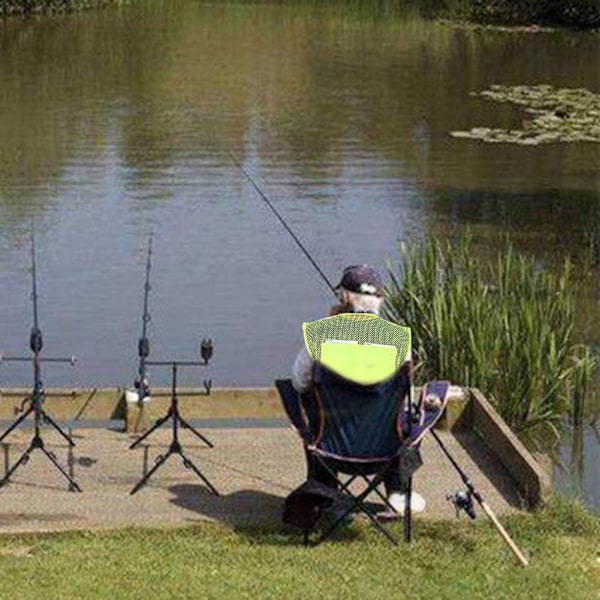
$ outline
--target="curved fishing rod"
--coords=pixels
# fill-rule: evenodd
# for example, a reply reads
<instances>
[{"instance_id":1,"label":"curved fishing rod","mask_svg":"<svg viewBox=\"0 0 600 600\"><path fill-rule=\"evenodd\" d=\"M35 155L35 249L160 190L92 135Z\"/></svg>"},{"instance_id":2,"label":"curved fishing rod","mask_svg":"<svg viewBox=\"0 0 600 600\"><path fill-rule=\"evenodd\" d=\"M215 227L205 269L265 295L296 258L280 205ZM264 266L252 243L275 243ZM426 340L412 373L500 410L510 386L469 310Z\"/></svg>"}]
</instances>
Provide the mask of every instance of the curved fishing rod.
<instances>
[{"instance_id":1,"label":"curved fishing rod","mask_svg":"<svg viewBox=\"0 0 600 600\"><path fill-rule=\"evenodd\" d=\"M290 235L325 282L336 298L337 298L337 294L335 288L305 247L280 214L268 198L255 181L243 167L233 152L230 152L229 155L234 163L257 192L263 201L264 201L274 214L282 225Z\"/></svg>"},{"instance_id":2,"label":"curved fishing rod","mask_svg":"<svg viewBox=\"0 0 600 600\"><path fill-rule=\"evenodd\" d=\"M308 259L332 292L336 299L339 299L334 287L330 281L288 225L280 214L254 180L246 171L238 160L234 153L230 151L230 157L234 163L258 193L261 198L273 212L283 226L303 252ZM406 542L410 542L412 537L412 515L410 510L404 511L404 536ZM409 373L411 394L407 406L408 423L410 428L413 421L412 382L412 378ZM406 494L407 502L410 506L410 500L412 492L412 478L409 478ZM408 434L410 437L410 429Z\"/></svg>"},{"instance_id":3,"label":"curved fishing rod","mask_svg":"<svg viewBox=\"0 0 600 600\"><path fill-rule=\"evenodd\" d=\"M231 159L258 193L262 199L272 211L286 230L289 233L327 285L337 300L338 296L335 288L327 277L298 238L287 224L283 218L254 180L243 167L233 152L229 152ZM406 542L410 542L412 535L412 518L411 511L407 510L404 514L404 533ZM412 392L407 405L408 424L412 424L413 420L413 411ZM412 478L410 478L408 484L406 495L409 505L412 492ZM412 378L409 373L411 392L412 390Z\"/></svg>"},{"instance_id":4,"label":"curved fishing rod","mask_svg":"<svg viewBox=\"0 0 600 600\"><path fill-rule=\"evenodd\" d=\"M475 517L471 497L476 499L490 519L505 542L518 559L521 565L525 567L529 565L528 561L504 528L482 496L476 489L468 477L458 464L435 431L431 427L430 431L434 438L461 478L468 491L466 495L460 492L451 497L456 508L465 510L471 519ZM335 288L297 237L254 180L243 167L233 152L229 152L231 159L258 193L262 199L266 203L306 256L337 299L337 294ZM404 514L405 541L410 542L412 535L412 511L408 510ZM410 498L412 491L412 477L408 483L407 498L407 504L410 504ZM408 422L412 423L412 401L408 401ZM412 377L410 375L411 385L412 390Z\"/></svg>"},{"instance_id":5,"label":"curved fishing rod","mask_svg":"<svg viewBox=\"0 0 600 600\"><path fill-rule=\"evenodd\" d=\"M134 386L138 393L138 398L140 402L145 398L150 396L150 388L147 376L147 369L146 365L150 350L150 344L147 335L147 326L151 319L148 307L149 303L149 293L151 289L150 280L153 235L150 233L148 245L145 276L143 304L142 327L142 331L141 336L138 341L138 355L139 359L138 376L134 382Z\"/></svg>"}]
</instances>

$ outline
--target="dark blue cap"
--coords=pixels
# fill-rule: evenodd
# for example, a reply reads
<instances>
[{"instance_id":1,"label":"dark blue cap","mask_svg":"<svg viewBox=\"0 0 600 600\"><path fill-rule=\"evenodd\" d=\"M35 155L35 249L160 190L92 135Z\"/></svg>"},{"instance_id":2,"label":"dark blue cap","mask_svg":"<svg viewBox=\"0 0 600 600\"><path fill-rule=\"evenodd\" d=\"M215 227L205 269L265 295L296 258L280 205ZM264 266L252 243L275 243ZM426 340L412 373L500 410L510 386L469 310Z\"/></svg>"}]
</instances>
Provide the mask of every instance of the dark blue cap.
<instances>
[{"instance_id":1,"label":"dark blue cap","mask_svg":"<svg viewBox=\"0 0 600 600\"><path fill-rule=\"evenodd\" d=\"M341 287L351 292L370 295L383 296L383 285L380 277L376 270L366 265L353 265L344 269L342 278L336 289Z\"/></svg>"}]
</instances>

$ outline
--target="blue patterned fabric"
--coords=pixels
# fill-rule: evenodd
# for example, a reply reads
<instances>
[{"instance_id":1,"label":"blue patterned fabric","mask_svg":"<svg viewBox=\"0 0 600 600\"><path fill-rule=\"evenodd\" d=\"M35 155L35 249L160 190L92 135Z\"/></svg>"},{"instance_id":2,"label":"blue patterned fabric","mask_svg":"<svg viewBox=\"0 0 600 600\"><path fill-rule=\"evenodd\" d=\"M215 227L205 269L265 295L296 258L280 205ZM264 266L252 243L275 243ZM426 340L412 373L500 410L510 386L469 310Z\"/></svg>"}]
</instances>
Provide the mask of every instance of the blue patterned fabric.
<instances>
[{"instance_id":1,"label":"blue patterned fabric","mask_svg":"<svg viewBox=\"0 0 600 600\"><path fill-rule=\"evenodd\" d=\"M318 452L345 460L363 460L388 459L397 455L402 445L401 435L398 430L400 412L410 391L410 382L407 369L402 369L392 378L380 384L369 386L360 385L344 379L317 363L315 365L312 415L313 427L318 426L313 444Z\"/></svg>"},{"instance_id":2,"label":"blue patterned fabric","mask_svg":"<svg viewBox=\"0 0 600 600\"><path fill-rule=\"evenodd\" d=\"M416 447L429 429L439 420L446 406L450 382L434 381L426 384L416 405L411 409L412 421L408 419L408 397L410 390L410 380L406 369L400 370L395 377L378 386L362 386L348 381L315 363L315 383L312 393L299 396L289 380L277 380L276 385L288 417L310 450L323 455L347 461L375 461L396 456L402 447ZM431 394L440 399L440 406L429 410L424 399Z\"/></svg>"}]
</instances>

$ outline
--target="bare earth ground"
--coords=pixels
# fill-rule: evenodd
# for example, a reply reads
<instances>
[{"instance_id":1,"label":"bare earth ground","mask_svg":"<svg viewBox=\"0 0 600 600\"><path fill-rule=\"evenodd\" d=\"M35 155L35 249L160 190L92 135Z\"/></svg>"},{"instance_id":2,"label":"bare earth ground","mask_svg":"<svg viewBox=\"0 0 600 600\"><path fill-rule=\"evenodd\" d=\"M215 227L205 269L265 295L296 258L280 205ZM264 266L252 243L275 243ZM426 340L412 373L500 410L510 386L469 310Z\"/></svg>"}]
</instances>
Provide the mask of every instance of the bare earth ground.
<instances>
[{"instance_id":1,"label":"bare earth ground","mask_svg":"<svg viewBox=\"0 0 600 600\"><path fill-rule=\"evenodd\" d=\"M208 519L236 526L254 524L276 524L280 522L283 500L288 493L303 482L305 474L304 456L300 441L292 430L285 428L247 429L200 429L214 444L214 448L207 447L189 431L180 431L180 439L184 452L219 491L220 496L213 495L194 472L184 466L180 457L175 453L154 473L148 484L135 494L130 496L131 489L154 464L156 456L167 451L171 440L171 428L166 425L149 436L136 450L127 449L136 436L109 429L76 429L73 433L76 445L70 458L67 443L53 430L44 427L43 438L47 447L68 472L70 468L83 493L68 492L68 482L39 449L34 450L28 463L20 466L0 492L0 533L52 531L80 529L104 529L131 526L169 527L186 525ZM442 431L440 436L478 489L497 513L502 514L519 508L519 501L508 474L477 437L469 433L457 437ZM423 466L415 476L415 489L427 498L427 511L418 517L441 519L454 517L454 509L445 496L462 488L461 482L431 436L422 445ZM25 428L14 431L0 445L0 473L4 474L15 462L31 440L33 430Z\"/></svg>"}]
</instances>

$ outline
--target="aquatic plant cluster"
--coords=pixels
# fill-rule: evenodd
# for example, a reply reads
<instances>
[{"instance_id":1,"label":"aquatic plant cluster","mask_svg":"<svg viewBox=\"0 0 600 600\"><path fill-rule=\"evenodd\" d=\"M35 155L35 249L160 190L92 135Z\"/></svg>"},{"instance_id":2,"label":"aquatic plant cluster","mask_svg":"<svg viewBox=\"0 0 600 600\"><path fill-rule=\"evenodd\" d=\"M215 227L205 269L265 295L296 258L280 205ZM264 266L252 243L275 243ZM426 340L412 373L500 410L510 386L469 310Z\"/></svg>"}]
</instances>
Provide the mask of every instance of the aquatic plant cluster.
<instances>
[{"instance_id":1,"label":"aquatic plant cluster","mask_svg":"<svg viewBox=\"0 0 600 600\"><path fill-rule=\"evenodd\" d=\"M467 21L484 25L527 26L534 24L539 25L554 25L585 29L600 28L600 4L595 0L400 0L277 0L274 4L320 6L338 6L346 12L358 12L366 18L370 16L387 18L393 15L401 15L412 11L426 18L447 18ZM61 12L67 12L102 6L107 4L120 5L129 0L0 0L0 15ZM222 0L228 3L254 4L271 2L267 0Z\"/></svg>"},{"instance_id":2,"label":"aquatic plant cluster","mask_svg":"<svg viewBox=\"0 0 600 600\"><path fill-rule=\"evenodd\" d=\"M455 131L449 132L453 137L475 139L490 143L511 143L523 145L534 145L558 142L600 142L600 95L583 88L575 89L557 89L550 85L516 86L492 85L490 89L480 92L472 92L471 96L478 96L495 101L512 103L522 107L531 118L524 119L522 130L481 127L475 127L468 131Z\"/></svg>"},{"instance_id":3,"label":"aquatic plant cluster","mask_svg":"<svg viewBox=\"0 0 600 600\"><path fill-rule=\"evenodd\" d=\"M596 0L460 0L456 3L449 0L450 5L456 5L471 20L479 23L492 24L520 25L537 24L552 24L578 28L595 28L600 27L600 3Z\"/></svg>"},{"instance_id":4,"label":"aquatic plant cluster","mask_svg":"<svg viewBox=\"0 0 600 600\"><path fill-rule=\"evenodd\" d=\"M0 0L0 16L12 15L16 15L20 14L24 15L50 13L57 13L72 12L113 5L123 4L122 0Z\"/></svg>"},{"instance_id":5,"label":"aquatic plant cluster","mask_svg":"<svg viewBox=\"0 0 600 600\"><path fill-rule=\"evenodd\" d=\"M472 240L468 236L455 244L430 239L421 247L410 250L403 248L399 274L389 265L391 284L387 291L386 317L394 322L411 327L417 383L435 379L448 379L460 385L478 387L492 402L500 414L522 439L534 446L546 448L548 441L559 441L567 416L578 418L582 414L597 363L590 348L574 342L573 329L577 285L572 264L566 261L558 273L544 268L533 259L516 253L509 245L492 260L484 260L474 250Z\"/></svg>"}]
</instances>

